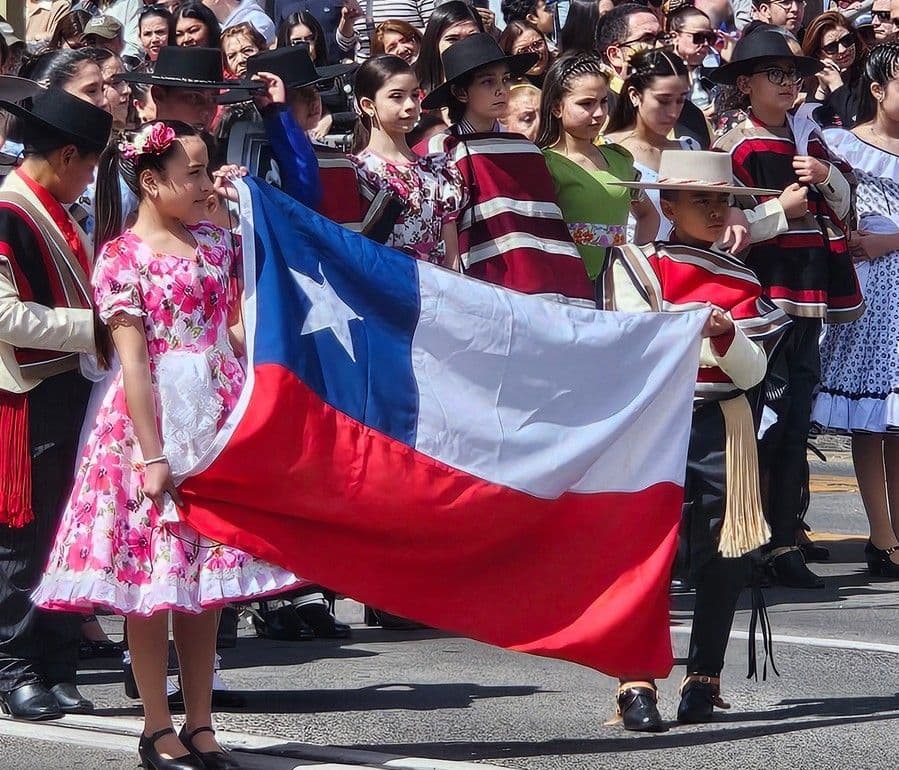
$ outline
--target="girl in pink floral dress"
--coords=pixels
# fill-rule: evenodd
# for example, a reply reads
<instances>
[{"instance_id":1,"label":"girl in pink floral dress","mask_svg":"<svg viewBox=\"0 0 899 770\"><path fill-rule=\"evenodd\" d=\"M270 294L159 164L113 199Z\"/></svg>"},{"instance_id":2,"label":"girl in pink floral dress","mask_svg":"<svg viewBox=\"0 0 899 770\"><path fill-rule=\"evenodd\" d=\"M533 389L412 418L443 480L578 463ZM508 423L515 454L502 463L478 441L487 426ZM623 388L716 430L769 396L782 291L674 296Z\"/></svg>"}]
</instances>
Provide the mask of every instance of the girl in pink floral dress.
<instances>
[{"instance_id":1,"label":"girl in pink floral dress","mask_svg":"<svg viewBox=\"0 0 899 770\"><path fill-rule=\"evenodd\" d=\"M421 259L458 270L458 245L456 221L465 201L463 179L454 162L442 153L419 157L408 147L406 136L414 127L420 114L420 88L413 69L400 57L385 55L370 59L357 71L354 88L360 120L361 135L357 136L357 154L350 157L356 165L358 175L371 185L390 191L405 206L386 244Z\"/></svg>"},{"instance_id":2,"label":"girl in pink floral dress","mask_svg":"<svg viewBox=\"0 0 899 770\"><path fill-rule=\"evenodd\" d=\"M88 439L44 577L34 596L37 604L50 609L88 611L100 605L127 616L132 667L145 710L145 728L139 749L145 764L151 768L238 767L220 748L211 731L211 692L219 605L292 587L298 580L291 573L204 538L178 518L174 476L191 471L238 400L245 377L228 332L239 318L236 256L231 234L203 221L214 186L206 171L207 153L201 137L186 124L158 122L144 128L130 143L106 151L140 202L135 226L105 245L95 264L93 283L99 317L109 328L121 367L114 371ZM168 708L165 683L169 613L173 610L173 627L187 712L185 731L175 737ZM118 221L114 211L104 218L103 201L118 195L118 182L101 178L98 183L98 232L104 232L105 220Z\"/></svg>"}]
</instances>

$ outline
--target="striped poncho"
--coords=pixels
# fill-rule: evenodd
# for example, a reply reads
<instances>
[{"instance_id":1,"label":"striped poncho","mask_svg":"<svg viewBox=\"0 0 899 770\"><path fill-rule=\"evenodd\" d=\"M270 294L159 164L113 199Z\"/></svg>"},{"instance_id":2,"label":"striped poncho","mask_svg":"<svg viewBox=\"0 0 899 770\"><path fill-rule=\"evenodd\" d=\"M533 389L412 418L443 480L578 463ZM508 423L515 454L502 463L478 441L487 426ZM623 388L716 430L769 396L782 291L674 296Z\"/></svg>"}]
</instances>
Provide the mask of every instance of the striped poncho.
<instances>
[{"instance_id":1,"label":"striped poncho","mask_svg":"<svg viewBox=\"0 0 899 770\"><path fill-rule=\"evenodd\" d=\"M808 212L804 217L788 220L788 230L774 238L752 245L745 262L757 275L765 291L776 304L792 316L823 319L830 323L850 322L864 313L864 303L847 244L848 218L837 215L821 188L827 184L808 188ZM814 132L798 147L789 123L780 129L764 126L750 114L716 142L716 148L730 152L735 179L742 185L783 190L798 180L793 167L793 158L798 155L809 155L832 165L832 173L851 172L849 167L830 153L819 132Z\"/></svg>"},{"instance_id":2,"label":"striped poncho","mask_svg":"<svg viewBox=\"0 0 899 770\"><path fill-rule=\"evenodd\" d=\"M542 153L532 142L517 134L495 132L483 133L464 133L454 126L416 147L417 154L445 152L454 160L467 186L469 199L458 220L461 261L466 274L500 286L531 294L553 294L592 300L594 291L577 248L571 238L556 199L554 186Z\"/></svg>"}]
</instances>

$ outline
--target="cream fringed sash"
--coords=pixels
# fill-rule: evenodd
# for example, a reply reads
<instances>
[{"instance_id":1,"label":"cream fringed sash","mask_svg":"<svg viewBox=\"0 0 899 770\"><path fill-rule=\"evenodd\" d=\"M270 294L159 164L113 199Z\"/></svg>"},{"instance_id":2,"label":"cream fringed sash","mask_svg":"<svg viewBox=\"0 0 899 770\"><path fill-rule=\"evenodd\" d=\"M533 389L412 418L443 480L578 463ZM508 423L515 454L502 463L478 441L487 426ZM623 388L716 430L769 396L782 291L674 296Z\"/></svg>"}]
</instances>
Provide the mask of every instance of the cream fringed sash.
<instances>
[{"instance_id":1,"label":"cream fringed sash","mask_svg":"<svg viewBox=\"0 0 899 770\"><path fill-rule=\"evenodd\" d=\"M736 558L752 551L768 542L771 533L763 512L761 502L756 434L751 410L745 395L741 394L735 398L718 402L724 416L726 439L725 461L726 465L726 509L719 542L719 552L726 558Z\"/></svg>"}]
</instances>

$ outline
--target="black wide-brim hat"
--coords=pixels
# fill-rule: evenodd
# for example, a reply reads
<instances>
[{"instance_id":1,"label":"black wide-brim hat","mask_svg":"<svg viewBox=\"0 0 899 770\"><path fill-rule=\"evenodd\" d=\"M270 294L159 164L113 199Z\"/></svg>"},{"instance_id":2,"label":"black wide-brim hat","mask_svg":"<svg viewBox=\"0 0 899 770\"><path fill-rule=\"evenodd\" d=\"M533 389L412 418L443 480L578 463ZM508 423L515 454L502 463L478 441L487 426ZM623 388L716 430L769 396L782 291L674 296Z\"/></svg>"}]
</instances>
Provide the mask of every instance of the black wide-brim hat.
<instances>
[{"instance_id":1,"label":"black wide-brim hat","mask_svg":"<svg viewBox=\"0 0 899 770\"><path fill-rule=\"evenodd\" d=\"M287 89L295 89L324 83L351 72L358 67L354 64L343 64L320 67L315 66L309 54L308 45L299 45L263 51L248 58L247 63L247 78L251 78L262 72L268 72L281 78ZM236 92L222 95L217 101L222 104L231 104L247 100L249 96ZM254 81L258 90L264 88L258 81Z\"/></svg>"},{"instance_id":2,"label":"black wide-brim hat","mask_svg":"<svg viewBox=\"0 0 899 770\"><path fill-rule=\"evenodd\" d=\"M20 121L21 135L18 139L32 138L36 135L56 135L81 147L101 153L110 139L113 120L110 113L61 89L52 88L40 92L24 105L0 98L0 108L15 116Z\"/></svg>"},{"instance_id":3,"label":"black wide-brim hat","mask_svg":"<svg viewBox=\"0 0 899 770\"><path fill-rule=\"evenodd\" d=\"M33 97L45 90L45 87L31 80L15 76L3 75L0 78L0 99L10 102L20 102L25 99Z\"/></svg>"},{"instance_id":4,"label":"black wide-brim hat","mask_svg":"<svg viewBox=\"0 0 899 770\"><path fill-rule=\"evenodd\" d=\"M259 84L246 80L224 80L222 74L222 56L219 49L195 47L166 46L161 49L152 73L140 72L125 73L117 77L121 81L195 90L206 89L222 90L227 89L256 90Z\"/></svg>"},{"instance_id":5,"label":"black wide-brim hat","mask_svg":"<svg viewBox=\"0 0 899 770\"><path fill-rule=\"evenodd\" d=\"M762 29L751 33L739 41L736 45L729 63L720 66L709 73L709 79L718 84L734 84L739 76L752 74L758 70L761 65L779 60L787 59L793 62L798 73L803 77L808 77L821 71L824 67L823 63L811 57L797 56L793 53L785 36L779 32L768 29Z\"/></svg>"},{"instance_id":6,"label":"black wide-brim hat","mask_svg":"<svg viewBox=\"0 0 899 770\"><path fill-rule=\"evenodd\" d=\"M430 110L447 106L451 93L451 87L468 74L488 66L501 63L507 64L513 77L521 76L534 66L541 56L536 53L526 53L507 56L492 37L485 33L476 33L456 43L444 52L441 57L445 78L445 82L430 92L422 102L422 108Z\"/></svg>"}]
</instances>

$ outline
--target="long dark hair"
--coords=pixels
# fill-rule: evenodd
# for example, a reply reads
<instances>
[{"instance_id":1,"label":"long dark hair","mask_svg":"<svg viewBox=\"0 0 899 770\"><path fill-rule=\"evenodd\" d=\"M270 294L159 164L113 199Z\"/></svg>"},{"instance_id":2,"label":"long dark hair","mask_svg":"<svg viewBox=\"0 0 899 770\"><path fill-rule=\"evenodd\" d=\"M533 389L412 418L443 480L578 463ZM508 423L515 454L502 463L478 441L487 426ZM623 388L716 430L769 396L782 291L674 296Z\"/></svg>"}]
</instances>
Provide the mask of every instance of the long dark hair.
<instances>
[{"instance_id":1,"label":"long dark hair","mask_svg":"<svg viewBox=\"0 0 899 770\"><path fill-rule=\"evenodd\" d=\"M599 4L594 0L571 0L567 18L560 34L560 49L563 54L574 52L598 52L597 31L599 20Z\"/></svg>"},{"instance_id":2,"label":"long dark hair","mask_svg":"<svg viewBox=\"0 0 899 770\"><path fill-rule=\"evenodd\" d=\"M429 92L443 83L445 79L442 62L438 48L438 42L447 28L461 22L472 21L481 33L485 31L480 16L469 4L460 0L451 0L435 8L428 21L421 46L421 50L415 68L421 87L425 92Z\"/></svg>"},{"instance_id":3,"label":"long dark hair","mask_svg":"<svg viewBox=\"0 0 899 770\"><path fill-rule=\"evenodd\" d=\"M166 161L178 150L178 143L173 143L165 152L158 154L145 153L132 160L125 157L118 143L111 142L101 156L98 167L95 197L95 210L96 218L94 244L97 254L106 243L122 234L123 216L120 179L140 202L144 194L140 186L140 175L147 169L164 173ZM173 130L176 137L201 136L198 131L186 123L166 120L153 122L140 127L138 132L146 126L162 123ZM130 140L133 134L128 134Z\"/></svg>"},{"instance_id":4,"label":"long dark hair","mask_svg":"<svg viewBox=\"0 0 899 770\"><path fill-rule=\"evenodd\" d=\"M277 34L277 48L290 47L290 34L293 27L301 24L309 28L312 33L315 50L315 56L312 62L317 68L328 64L328 48L322 26L312 14L305 10L300 10L289 15L279 26Z\"/></svg>"},{"instance_id":5,"label":"long dark hair","mask_svg":"<svg viewBox=\"0 0 899 770\"><path fill-rule=\"evenodd\" d=\"M877 112L877 103L871 92L871 87L875 82L885 89L888 83L899 75L899 43L881 43L870 49L863 64L860 85L860 101L857 114L857 124L865 123L875 119Z\"/></svg>"},{"instance_id":6,"label":"long dark hair","mask_svg":"<svg viewBox=\"0 0 899 770\"><path fill-rule=\"evenodd\" d=\"M608 84L608 75L598 54L573 52L569 54L564 54L551 65L546 74L541 95L540 116L540 127L536 142L537 146L544 148L553 146L560 140L563 130L561 119L555 116L553 111L569 91L573 82L580 77L587 75L597 75L603 77Z\"/></svg>"},{"instance_id":7,"label":"long dark hair","mask_svg":"<svg viewBox=\"0 0 899 770\"><path fill-rule=\"evenodd\" d=\"M606 130L607 135L633 126L636 122L637 109L632 102L628 92L632 89L641 95L651 85L656 78L673 76L688 78L687 66L682 59L668 49L649 49L634 55L630 62L631 73L623 84L615 107Z\"/></svg>"},{"instance_id":8,"label":"long dark hair","mask_svg":"<svg viewBox=\"0 0 899 770\"><path fill-rule=\"evenodd\" d=\"M376 94L385 84L389 79L397 75L410 73L414 75L414 69L402 59L393 55L380 55L369 59L356 71L354 91L355 97L355 106L359 119L356 123L353 140L353 154L361 152L367 145L370 138L372 125L371 117L366 114L360 105L363 98L374 100Z\"/></svg>"},{"instance_id":9,"label":"long dark hair","mask_svg":"<svg viewBox=\"0 0 899 770\"><path fill-rule=\"evenodd\" d=\"M201 2L194 0L189 0L177 8L174 15L173 24L176 29L176 41L177 39L177 23L181 18L195 19L203 23L207 27L209 41L206 45L210 48L219 48L222 30L219 22L214 13Z\"/></svg>"}]
</instances>

